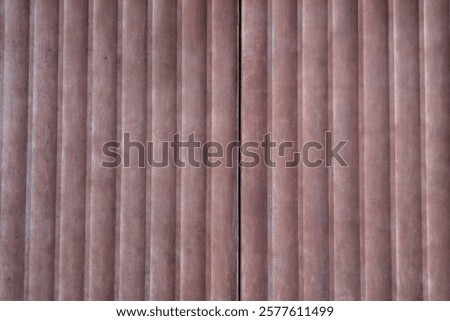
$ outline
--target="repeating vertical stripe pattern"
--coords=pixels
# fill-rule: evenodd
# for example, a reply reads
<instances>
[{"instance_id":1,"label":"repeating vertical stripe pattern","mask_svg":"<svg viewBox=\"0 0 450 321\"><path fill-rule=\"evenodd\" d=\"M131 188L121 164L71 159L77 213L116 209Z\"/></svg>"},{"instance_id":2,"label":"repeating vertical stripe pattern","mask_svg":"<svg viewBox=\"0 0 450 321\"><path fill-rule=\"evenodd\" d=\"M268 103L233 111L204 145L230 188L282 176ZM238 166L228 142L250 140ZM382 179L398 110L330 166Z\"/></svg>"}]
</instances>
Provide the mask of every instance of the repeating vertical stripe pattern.
<instances>
[{"instance_id":1,"label":"repeating vertical stripe pattern","mask_svg":"<svg viewBox=\"0 0 450 321\"><path fill-rule=\"evenodd\" d=\"M237 87L238 83L238 1L220 0L89 1L69 0L44 0L20 1L1 0L1 160L0 239L0 300L236 300L238 295L237 157L231 168L214 168L140 167L135 142L154 141L153 158L159 162L163 156L161 146L178 132L184 141L191 132L202 142L213 140L224 144L238 139ZM113 169L100 166L103 160L102 145L108 141L122 141L127 133L131 144L129 169L122 166Z\"/></svg>"},{"instance_id":2,"label":"repeating vertical stripe pattern","mask_svg":"<svg viewBox=\"0 0 450 321\"><path fill-rule=\"evenodd\" d=\"M0 300L450 300L450 0L0 0ZM176 166L176 158L188 159L187 151L180 148L180 155L165 155L163 147L176 133L185 142L192 134L199 143L237 144L226 157L231 166ZM240 143L267 139L285 146L282 155L254 149L260 163L252 168L243 165L250 155L238 153ZM298 158L311 164L342 140L347 141L340 152L348 167L337 164L285 167L282 162ZM129 142L129 159L121 144L122 165L115 168L103 168L103 145L109 141ZM168 156L168 167L141 165L140 152L157 162ZM317 141L322 146L305 155L303 146ZM145 151L135 142L153 142L153 149ZM205 155L197 148L193 157L200 161Z\"/></svg>"},{"instance_id":3,"label":"repeating vertical stripe pattern","mask_svg":"<svg viewBox=\"0 0 450 321\"><path fill-rule=\"evenodd\" d=\"M262 140L264 134L271 133L274 143L292 142L298 152L311 140L327 146L326 131L332 132L332 147L340 140L348 141L341 151L348 167L342 167L334 161L331 167L321 166L314 168L301 165L295 168L261 166L241 169L241 298L245 300L450 300L450 250L449 230L450 218L450 48L449 1L445 0L243 0L241 4L241 131L243 140ZM309 154L309 159L324 158L325 149ZM291 152L286 151L286 159L293 160Z\"/></svg>"}]
</instances>

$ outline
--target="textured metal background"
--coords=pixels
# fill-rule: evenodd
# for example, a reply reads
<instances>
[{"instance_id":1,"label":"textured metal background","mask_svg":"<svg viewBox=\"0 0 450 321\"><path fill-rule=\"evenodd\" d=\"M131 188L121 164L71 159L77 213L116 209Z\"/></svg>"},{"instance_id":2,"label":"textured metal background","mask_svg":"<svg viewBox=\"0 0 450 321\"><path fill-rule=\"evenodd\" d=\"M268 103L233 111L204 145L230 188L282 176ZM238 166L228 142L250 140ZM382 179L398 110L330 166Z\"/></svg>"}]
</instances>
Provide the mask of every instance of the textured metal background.
<instances>
[{"instance_id":1,"label":"textured metal background","mask_svg":"<svg viewBox=\"0 0 450 321\"><path fill-rule=\"evenodd\" d=\"M253 139L270 130L277 141L286 140L296 142L300 148L305 141L314 140L324 143L324 132L331 129L336 140L348 139L343 155L351 167L285 169L281 167L272 168L242 169L241 217L242 247L241 293L243 299L324 300L330 299L403 300L450 300L450 74L449 0L336 0L270 1L242 0L242 140Z\"/></svg>"},{"instance_id":2,"label":"textured metal background","mask_svg":"<svg viewBox=\"0 0 450 321\"><path fill-rule=\"evenodd\" d=\"M0 156L0 300L198 300L209 299L360 300L450 300L450 0L90 0L0 0ZM334 131L334 138L350 140L342 152L350 168L268 168L262 164L256 168L234 168L140 168L114 169L100 168L102 144L130 132L132 141L169 141L178 130L184 138L193 131L202 141L260 140L269 131L277 142L291 140L299 147L308 140L323 141L326 130Z\"/></svg>"},{"instance_id":3,"label":"textured metal background","mask_svg":"<svg viewBox=\"0 0 450 321\"><path fill-rule=\"evenodd\" d=\"M184 137L194 131L198 139L225 142L237 139L237 76L237 1L222 0L214 1L192 0L119 1L41 0L29 1L3 0L1 4L2 149L0 236L0 299L60 300L229 299L237 299L237 167L227 169L185 168L135 168L114 170L100 167L102 146L106 141L120 139L123 132L130 132L132 141L169 140L178 130Z\"/></svg>"}]
</instances>

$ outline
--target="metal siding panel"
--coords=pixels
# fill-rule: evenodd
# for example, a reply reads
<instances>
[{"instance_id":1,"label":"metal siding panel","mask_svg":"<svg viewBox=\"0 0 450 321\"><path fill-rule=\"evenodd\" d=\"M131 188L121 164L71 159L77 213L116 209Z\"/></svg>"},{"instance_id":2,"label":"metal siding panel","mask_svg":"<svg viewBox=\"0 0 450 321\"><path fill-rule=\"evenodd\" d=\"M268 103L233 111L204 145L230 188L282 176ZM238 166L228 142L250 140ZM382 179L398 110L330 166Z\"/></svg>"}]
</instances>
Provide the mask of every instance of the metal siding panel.
<instances>
[{"instance_id":1,"label":"metal siding panel","mask_svg":"<svg viewBox=\"0 0 450 321\"><path fill-rule=\"evenodd\" d=\"M324 144L324 134L327 129L328 117L328 7L327 1L303 0L302 37L302 50L301 54L302 72L301 80L303 84L302 91L302 142L315 141ZM329 298L329 224L328 185L328 169L322 166L315 168L303 167L303 193L302 197L303 215L303 291L305 300L324 300ZM323 158L323 152L317 151L308 157L313 161L318 157Z\"/></svg>"},{"instance_id":2,"label":"metal siding panel","mask_svg":"<svg viewBox=\"0 0 450 321\"><path fill-rule=\"evenodd\" d=\"M427 262L425 272L425 282L427 282L427 292L424 296L430 300L450 300L450 253L449 249L450 243L450 196L450 128L449 124L450 118L450 80L449 1L422 1L423 19L423 69L424 103L423 107L424 119L423 127L424 135L424 155L425 177L425 189L423 190L425 201L426 239Z\"/></svg>"},{"instance_id":3,"label":"metal siding panel","mask_svg":"<svg viewBox=\"0 0 450 321\"><path fill-rule=\"evenodd\" d=\"M151 126L151 139L155 141L169 141L177 127L177 98L176 94L177 86L177 27L175 23L177 16L177 2L162 0L153 2L152 15L152 55L151 100L152 109ZM150 299L170 299L175 297L175 256L176 234L175 226L176 220L176 167L171 165L166 168L151 168L151 174L150 205L151 228L150 233ZM162 156L160 143L154 149L155 160L160 160Z\"/></svg>"},{"instance_id":4,"label":"metal siding panel","mask_svg":"<svg viewBox=\"0 0 450 321\"><path fill-rule=\"evenodd\" d=\"M360 298L360 238L359 231L360 227L359 214L359 173L358 96L358 0L346 0L332 3L330 10L331 18L329 29L331 33L330 54L329 106L330 110L329 127L336 139L347 138L352 138L352 144L347 143L342 154L350 168L343 168L335 165L330 170L330 208L331 244L330 252L331 258L330 277L332 298L339 300L356 300Z\"/></svg>"},{"instance_id":5,"label":"metal siding panel","mask_svg":"<svg viewBox=\"0 0 450 321\"><path fill-rule=\"evenodd\" d=\"M54 284L55 220L56 174L57 124L58 82L58 5L57 1L32 1L31 6L31 30L30 55L32 55L30 67L30 91L28 152L29 172L27 176L28 183L27 204L27 247L28 255L25 268L25 298L32 300L53 300ZM49 14L49 18L44 17Z\"/></svg>"},{"instance_id":6,"label":"metal siding panel","mask_svg":"<svg viewBox=\"0 0 450 321\"><path fill-rule=\"evenodd\" d=\"M268 296L268 262L267 253L268 249L267 242L268 199L267 190L269 186L267 179L267 169L262 161L256 168L241 168L241 202L240 206L241 226L240 254L241 268L240 283L241 298L245 300L266 300ZM251 141L259 141L263 135L268 132L267 90L267 2L255 0L242 1L242 24L241 35L242 39L241 60L241 136L242 142ZM259 159L263 160L265 155L259 150ZM246 160L246 155L242 155L242 161Z\"/></svg>"},{"instance_id":7,"label":"metal siding panel","mask_svg":"<svg viewBox=\"0 0 450 321\"><path fill-rule=\"evenodd\" d=\"M2 145L0 223L0 256L1 260L0 269L0 299L7 300L17 300L24 299L25 233L27 175L27 138L28 116L28 98L29 88L28 84L29 70L29 14L30 10L28 1L5 1L2 3L3 9L3 17L2 21L3 27L3 73L2 130Z\"/></svg>"},{"instance_id":8,"label":"metal siding panel","mask_svg":"<svg viewBox=\"0 0 450 321\"><path fill-rule=\"evenodd\" d=\"M145 167L142 169L135 151L130 148L130 168L120 167L118 174L120 175L120 186L117 193L118 205L117 210L119 217L119 232L117 244L120 248L115 254L119 256L118 261L119 270L116 271L118 284L116 298L120 300L143 300L145 296L145 228L146 210L145 206L146 194L146 184ZM120 99L119 103L120 130L118 138L128 133L131 141L145 142L147 133L146 74L146 33L147 29L146 16L146 1L119 1L121 14L119 25L119 32L121 36L120 51ZM124 158L128 151L124 150Z\"/></svg>"},{"instance_id":9,"label":"metal siding panel","mask_svg":"<svg viewBox=\"0 0 450 321\"><path fill-rule=\"evenodd\" d=\"M416 300L429 299L448 300L448 276L448 234L449 200L449 166L448 111L449 1L413 1L389 0L296 1L298 13L296 21L286 12L282 20L290 26L278 31L278 12L287 3L282 1L258 1L242 0L242 79L241 128L243 140L262 140L264 134L290 132L291 121L278 124L285 116L285 101L289 100L289 120L297 118L297 148L311 140L322 142L325 130L333 131L333 144L340 139L348 140L342 154L349 167L345 168L339 166L297 169L298 186L279 192L290 183L291 176L279 181L283 168L241 169L241 281L242 299L285 299L282 283L284 279L299 285L296 299L377 300ZM297 64L292 60L290 70L284 70L281 63L290 55L289 47L279 50L282 39L289 39L294 47L297 40ZM280 96L280 90L294 83L293 70L297 70L296 98L292 89ZM297 227L282 211L287 206L294 206L297 200L299 208L288 210L289 215L297 216ZM299 256L282 257L297 242ZM296 190L296 200L289 199L292 189ZM284 239L298 227L298 235ZM287 138L278 136L275 141L279 144ZM280 197L287 202L280 207ZM297 36L292 35L295 23ZM300 273L298 282L294 273Z\"/></svg>"},{"instance_id":10,"label":"metal siding panel","mask_svg":"<svg viewBox=\"0 0 450 321\"><path fill-rule=\"evenodd\" d=\"M270 41L271 58L270 62L272 66L270 81L268 85L271 95L271 120L272 136L275 141L287 141L292 142L293 146L297 146L297 130L296 126L297 102L296 90L297 86L297 1L270 1L271 6ZM272 173L272 193L271 236L272 251L271 258L272 289L274 300L295 300L298 296L298 283L299 275L298 271L297 208L298 204L297 191L297 168L287 168L283 165L269 169ZM293 159L293 148L288 148L284 157ZM279 161L275 155L273 161Z\"/></svg>"},{"instance_id":11,"label":"metal siding panel","mask_svg":"<svg viewBox=\"0 0 450 321\"><path fill-rule=\"evenodd\" d=\"M210 3L210 24L207 28L210 32L208 51L211 56L211 60L208 64L209 68L210 99L208 103L209 115L208 122L209 126L208 141L215 141L225 146L229 143L238 139L237 83L237 52L238 48L237 25L238 21L237 2L226 0L215 0ZM238 160L236 148L232 157L231 166L209 168L208 195L210 202L207 212L210 217L206 227L210 229L207 239L210 243L206 253L210 253L210 265L209 269L210 277L209 294L207 298L211 300L237 300L237 233L238 227L237 214L237 177Z\"/></svg>"},{"instance_id":12,"label":"metal siding panel","mask_svg":"<svg viewBox=\"0 0 450 321\"><path fill-rule=\"evenodd\" d=\"M117 21L118 7L116 2L104 1L90 1L90 44L89 51L88 116L88 128L87 183L86 222L87 227L86 250L85 300L112 300L114 296L114 280L115 266L114 255L115 243L116 179L115 171L100 167L102 157L100 148L104 143L115 139L117 135Z\"/></svg>"},{"instance_id":13,"label":"metal siding panel","mask_svg":"<svg viewBox=\"0 0 450 321\"><path fill-rule=\"evenodd\" d=\"M181 10L181 51L179 59L181 59L181 104L180 109L181 125L179 129L182 140L186 140L191 133L195 133L195 139L203 144L206 140L206 127L207 123L206 112L206 78L207 74L206 61L207 35L207 14L206 1L202 0L180 2ZM180 210L181 214L180 221L180 300L204 300L206 296L206 282L205 277L206 253L206 168L202 165L196 168L189 166L180 169ZM197 160L201 159L201 155L197 149L194 156ZM185 150L180 153L185 160L188 156Z\"/></svg>"},{"instance_id":14,"label":"metal siding panel","mask_svg":"<svg viewBox=\"0 0 450 321\"><path fill-rule=\"evenodd\" d=\"M391 150L391 161L393 179L392 183L394 196L391 210L393 214L395 233L393 246L395 259L393 273L395 291L393 297L400 300L423 300L422 277L422 264L421 201L420 170L420 138L420 106L420 74L419 51L419 7L418 2L412 3L408 1L394 1L392 5L393 17L391 38L393 36L393 63L391 73L394 79L392 85L393 97L391 109L391 133L391 142L393 146Z\"/></svg>"},{"instance_id":15,"label":"metal siding panel","mask_svg":"<svg viewBox=\"0 0 450 321\"><path fill-rule=\"evenodd\" d=\"M361 137L364 148L362 155L363 159L363 165L361 169L364 173L363 185L364 201L362 207L364 218L364 240L365 262L364 266L365 282L363 286L362 297L369 300L392 300L391 289L392 282L391 247L391 233L390 210L391 203L390 192L390 172L389 107L389 45L388 38L389 30L388 1L382 1L362 0L362 18L362 72L363 84L361 92L363 103L360 107L364 129Z\"/></svg>"},{"instance_id":16,"label":"metal siding panel","mask_svg":"<svg viewBox=\"0 0 450 321\"><path fill-rule=\"evenodd\" d=\"M84 257L86 185L87 103L87 84L88 14L88 1L71 0L60 2L60 42L59 57L60 63L59 74L59 99L58 140L58 178L57 203L56 244L55 299L66 300L82 300L84 296Z\"/></svg>"}]
</instances>

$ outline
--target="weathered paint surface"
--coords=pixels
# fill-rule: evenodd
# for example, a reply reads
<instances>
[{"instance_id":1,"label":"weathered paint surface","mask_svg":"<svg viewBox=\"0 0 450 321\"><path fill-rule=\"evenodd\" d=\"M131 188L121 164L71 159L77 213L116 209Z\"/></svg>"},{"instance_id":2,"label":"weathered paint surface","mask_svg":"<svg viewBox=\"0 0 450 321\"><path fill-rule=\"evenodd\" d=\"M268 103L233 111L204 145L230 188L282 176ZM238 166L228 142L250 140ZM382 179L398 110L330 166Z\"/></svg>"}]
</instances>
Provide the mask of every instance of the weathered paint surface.
<instances>
[{"instance_id":1,"label":"weathered paint surface","mask_svg":"<svg viewBox=\"0 0 450 321\"><path fill-rule=\"evenodd\" d=\"M0 300L450 300L450 0L4 0L0 0ZM237 167L238 154L232 153L233 166L182 168L176 166L140 168L132 148L131 168L101 168L103 144L129 133L131 141L155 141L154 160L162 159L161 144L179 133L184 141L192 133L202 142L261 141L268 132L276 143L290 141L298 152L308 140L325 144L325 131L333 131L333 142L349 140L341 152L349 167L334 166L313 168L258 165L253 168ZM294 159L293 149L285 149L285 157L275 156L274 160ZM258 149L261 161L267 156ZM309 157L324 156L322 151Z\"/></svg>"}]
</instances>

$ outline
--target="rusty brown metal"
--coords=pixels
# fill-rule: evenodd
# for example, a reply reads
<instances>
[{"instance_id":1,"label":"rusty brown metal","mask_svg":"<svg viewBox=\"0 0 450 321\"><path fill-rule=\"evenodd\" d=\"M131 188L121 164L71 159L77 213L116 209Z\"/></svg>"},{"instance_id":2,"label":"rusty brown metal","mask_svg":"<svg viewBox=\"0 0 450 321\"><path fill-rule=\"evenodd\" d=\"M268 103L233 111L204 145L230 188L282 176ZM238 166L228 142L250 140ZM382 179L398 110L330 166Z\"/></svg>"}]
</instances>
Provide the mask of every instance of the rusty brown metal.
<instances>
[{"instance_id":1,"label":"rusty brown metal","mask_svg":"<svg viewBox=\"0 0 450 321\"><path fill-rule=\"evenodd\" d=\"M177 168L172 165L165 168L138 168L136 158L131 158L131 168L101 168L103 144L129 133L131 141L170 141L175 133L180 132L183 139L193 131L201 142L212 140L224 143L238 139L237 103L238 11L237 1L220 0L90 1L69 0L21 1L1 1L1 96L2 152L0 223L0 298L6 300L174 300L237 299L237 162L230 168ZM160 159L159 148L155 148L155 158Z\"/></svg>"},{"instance_id":2,"label":"rusty brown metal","mask_svg":"<svg viewBox=\"0 0 450 321\"><path fill-rule=\"evenodd\" d=\"M450 299L450 264L449 245L450 203L450 125L449 1L369 0L272 0L266 1L242 0L242 119L241 128L243 140L258 137L270 130L278 143L287 140L294 142L299 150L304 143L312 140L324 143L324 131L332 131L335 140L348 140L343 154L350 167L339 166L312 168L301 166L296 169L261 167L241 170L241 264L241 295L244 300L446 300Z\"/></svg>"},{"instance_id":3,"label":"rusty brown metal","mask_svg":"<svg viewBox=\"0 0 450 321\"><path fill-rule=\"evenodd\" d=\"M450 0L0 0L0 300L450 300ZM139 166L138 145L133 146L130 168L101 166L103 143L122 140L127 132L132 142L154 142L153 159L163 159L162 144L178 132L183 141L193 132L199 142L216 141L225 147L229 142L261 142L268 132L275 143L292 142L294 147L272 158L278 166L267 166L268 156L262 148L255 151L261 162L255 167L238 166L238 159L245 161L248 155L231 153L231 166L175 166L173 154L167 167ZM292 160L307 142L314 141L326 146L326 131L333 133L333 142L348 140L341 153L348 165L284 167L283 160ZM325 158L324 149L309 156ZM196 149L195 159L203 159L202 149ZM181 149L181 156L186 159L188 151Z\"/></svg>"}]
</instances>

